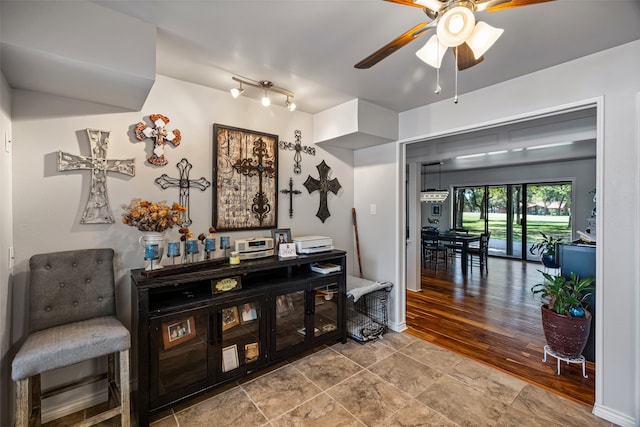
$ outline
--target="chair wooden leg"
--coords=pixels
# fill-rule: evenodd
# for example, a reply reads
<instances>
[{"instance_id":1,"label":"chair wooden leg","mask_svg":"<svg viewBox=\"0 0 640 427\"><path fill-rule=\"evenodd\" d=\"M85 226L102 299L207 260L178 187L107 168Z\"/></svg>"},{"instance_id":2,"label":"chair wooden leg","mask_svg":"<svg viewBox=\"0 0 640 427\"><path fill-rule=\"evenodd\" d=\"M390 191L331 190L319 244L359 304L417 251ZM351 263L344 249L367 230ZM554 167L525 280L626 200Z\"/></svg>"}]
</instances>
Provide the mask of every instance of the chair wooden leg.
<instances>
[{"instance_id":1,"label":"chair wooden leg","mask_svg":"<svg viewBox=\"0 0 640 427\"><path fill-rule=\"evenodd\" d=\"M129 367L129 349L120 352L119 362L120 366L120 393L121 417L121 427L130 427L130 406Z\"/></svg>"},{"instance_id":2,"label":"chair wooden leg","mask_svg":"<svg viewBox=\"0 0 640 427\"><path fill-rule=\"evenodd\" d=\"M16 388L16 414L15 427L28 427L29 423L31 405L30 404L30 383L29 378L17 381Z\"/></svg>"}]
</instances>

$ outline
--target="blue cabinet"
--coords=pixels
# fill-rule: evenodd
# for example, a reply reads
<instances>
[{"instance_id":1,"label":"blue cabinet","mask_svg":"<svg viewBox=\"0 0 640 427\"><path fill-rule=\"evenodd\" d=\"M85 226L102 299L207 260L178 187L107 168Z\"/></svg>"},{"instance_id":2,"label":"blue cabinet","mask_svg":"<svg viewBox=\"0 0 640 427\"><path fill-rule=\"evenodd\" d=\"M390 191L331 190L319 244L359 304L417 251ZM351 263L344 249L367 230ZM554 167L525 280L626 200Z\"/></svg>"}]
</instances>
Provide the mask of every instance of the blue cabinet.
<instances>
[{"instance_id":1,"label":"blue cabinet","mask_svg":"<svg viewBox=\"0 0 640 427\"><path fill-rule=\"evenodd\" d=\"M563 276L568 278L573 271L580 279L591 276L596 277L596 247L593 245L577 244L558 244L558 262ZM595 294L595 290L585 299L585 307L592 313L592 321L590 333L583 355L587 361L595 362L595 321L596 315Z\"/></svg>"}]
</instances>

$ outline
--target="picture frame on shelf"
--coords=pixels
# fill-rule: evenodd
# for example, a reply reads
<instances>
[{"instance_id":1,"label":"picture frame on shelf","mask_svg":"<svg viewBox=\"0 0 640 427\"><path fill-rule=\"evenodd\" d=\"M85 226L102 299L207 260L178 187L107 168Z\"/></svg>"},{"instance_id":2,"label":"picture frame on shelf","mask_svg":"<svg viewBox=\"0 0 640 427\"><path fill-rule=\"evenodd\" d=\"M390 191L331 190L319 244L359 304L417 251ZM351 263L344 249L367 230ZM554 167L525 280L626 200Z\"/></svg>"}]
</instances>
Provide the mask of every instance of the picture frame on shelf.
<instances>
[{"instance_id":1,"label":"picture frame on shelf","mask_svg":"<svg viewBox=\"0 0 640 427\"><path fill-rule=\"evenodd\" d=\"M294 308L293 303L289 295L278 295L276 298L276 313L277 317L282 317L288 315Z\"/></svg>"},{"instance_id":2,"label":"picture frame on shelf","mask_svg":"<svg viewBox=\"0 0 640 427\"><path fill-rule=\"evenodd\" d=\"M212 225L219 231L229 231L267 229L277 227L278 209L278 135L271 134L218 124L214 124L213 135L213 193Z\"/></svg>"},{"instance_id":3,"label":"picture frame on shelf","mask_svg":"<svg viewBox=\"0 0 640 427\"><path fill-rule=\"evenodd\" d=\"M222 371L227 372L239 368L239 360L238 356L237 343L229 346L222 349Z\"/></svg>"},{"instance_id":4,"label":"picture frame on shelf","mask_svg":"<svg viewBox=\"0 0 640 427\"><path fill-rule=\"evenodd\" d=\"M245 344L245 363L251 363L257 361L259 357L259 346L258 342L254 342L254 343Z\"/></svg>"},{"instance_id":5,"label":"picture frame on shelf","mask_svg":"<svg viewBox=\"0 0 640 427\"><path fill-rule=\"evenodd\" d=\"M237 306L231 307L222 309L222 331L225 331L234 327L240 324Z\"/></svg>"},{"instance_id":6,"label":"picture frame on shelf","mask_svg":"<svg viewBox=\"0 0 640 427\"><path fill-rule=\"evenodd\" d=\"M289 228L282 228L280 229L275 229L271 230L271 234L273 239L276 253L278 253L280 243L292 243L291 236L291 232Z\"/></svg>"},{"instance_id":7,"label":"picture frame on shelf","mask_svg":"<svg viewBox=\"0 0 640 427\"><path fill-rule=\"evenodd\" d=\"M188 318L162 323L162 332L164 349L166 350L176 346L192 339L196 336L195 323L195 318L192 316L188 317Z\"/></svg>"},{"instance_id":8,"label":"picture frame on shelf","mask_svg":"<svg viewBox=\"0 0 640 427\"><path fill-rule=\"evenodd\" d=\"M258 316L255 303L247 302L242 305L238 307L240 314L240 320L243 325L257 320Z\"/></svg>"}]
</instances>

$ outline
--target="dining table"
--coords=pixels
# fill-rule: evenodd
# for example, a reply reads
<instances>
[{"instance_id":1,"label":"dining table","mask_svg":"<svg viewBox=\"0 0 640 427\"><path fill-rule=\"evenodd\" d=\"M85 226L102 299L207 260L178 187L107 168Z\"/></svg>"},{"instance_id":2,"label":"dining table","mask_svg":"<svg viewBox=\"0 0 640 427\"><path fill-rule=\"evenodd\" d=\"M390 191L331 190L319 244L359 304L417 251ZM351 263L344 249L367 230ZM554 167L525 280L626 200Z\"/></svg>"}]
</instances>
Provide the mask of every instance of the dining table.
<instances>
[{"instance_id":1,"label":"dining table","mask_svg":"<svg viewBox=\"0 0 640 427\"><path fill-rule=\"evenodd\" d=\"M438 233L438 240L453 243L460 244L461 254L461 258L462 274L467 276L468 268L469 244L473 242L479 242L481 238L481 234L472 234L457 232L446 231Z\"/></svg>"}]
</instances>

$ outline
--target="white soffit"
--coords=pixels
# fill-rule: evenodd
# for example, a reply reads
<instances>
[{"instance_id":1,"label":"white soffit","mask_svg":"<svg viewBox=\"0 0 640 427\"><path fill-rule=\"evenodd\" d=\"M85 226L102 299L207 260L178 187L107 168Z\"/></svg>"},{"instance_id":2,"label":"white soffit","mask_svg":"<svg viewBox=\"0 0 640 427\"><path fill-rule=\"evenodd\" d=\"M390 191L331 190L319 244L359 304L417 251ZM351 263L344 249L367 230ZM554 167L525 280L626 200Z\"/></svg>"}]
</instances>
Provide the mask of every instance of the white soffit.
<instances>
[{"instance_id":1,"label":"white soffit","mask_svg":"<svg viewBox=\"0 0 640 427\"><path fill-rule=\"evenodd\" d=\"M0 48L2 71L11 88L40 92L135 110L141 109L155 80L156 27L149 24L91 3L83 2L14 1L1 3Z\"/></svg>"},{"instance_id":2,"label":"white soffit","mask_svg":"<svg viewBox=\"0 0 640 427\"><path fill-rule=\"evenodd\" d=\"M355 99L313 115L314 129L314 143L321 145L326 145L355 150L388 143L398 139L398 129L399 125L398 114L393 111L359 99Z\"/></svg>"}]
</instances>

